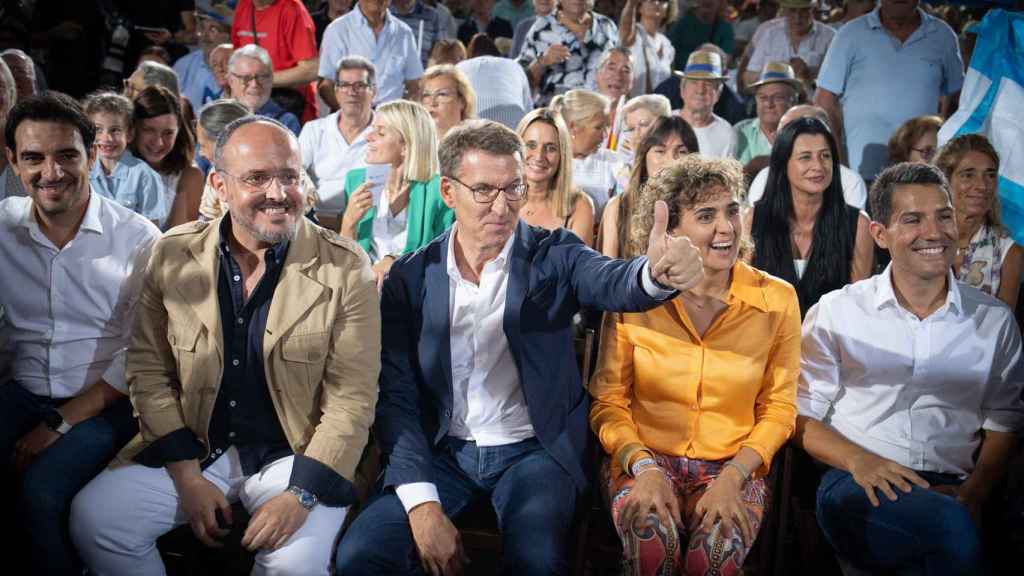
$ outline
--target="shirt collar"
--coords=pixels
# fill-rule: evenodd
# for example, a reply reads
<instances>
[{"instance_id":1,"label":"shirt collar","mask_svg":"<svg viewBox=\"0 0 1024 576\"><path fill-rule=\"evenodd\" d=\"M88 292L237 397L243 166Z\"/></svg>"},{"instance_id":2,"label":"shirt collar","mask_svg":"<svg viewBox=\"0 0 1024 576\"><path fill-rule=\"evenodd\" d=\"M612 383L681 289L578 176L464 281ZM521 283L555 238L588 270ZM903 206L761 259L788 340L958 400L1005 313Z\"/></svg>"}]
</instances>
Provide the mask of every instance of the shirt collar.
<instances>
[{"instance_id":1,"label":"shirt collar","mask_svg":"<svg viewBox=\"0 0 1024 576\"><path fill-rule=\"evenodd\" d=\"M893 306L902 308L897 299L892 282L892 263L890 263L882 273L874 279L876 283L874 303L876 309L881 309L886 306ZM950 269L947 273L947 281L948 289L945 303L940 309L948 307L950 311L958 314L963 310L961 294L957 280Z\"/></svg>"},{"instance_id":2,"label":"shirt collar","mask_svg":"<svg viewBox=\"0 0 1024 576\"><path fill-rule=\"evenodd\" d=\"M355 3L355 8L352 12L356 13L361 25L369 29L371 28L367 18L359 6L358 2ZM392 21L392 15L390 9L386 9L384 17L384 29L388 28Z\"/></svg>"},{"instance_id":3,"label":"shirt collar","mask_svg":"<svg viewBox=\"0 0 1024 576\"><path fill-rule=\"evenodd\" d=\"M762 287L762 280L754 270L744 263L738 261L733 267L729 297L730 301L734 298L751 306L766 313L769 309L764 289Z\"/></svg>"},{"instance_id":4,"label":"shirt collar","mask_svg":"<svg viewBox=\"0 0 1024 576\"><path fill-rule=\"evenodd\" d=\"M290 242L289 240L285 240L270 247L265 254L265 260L268 265L275 265L279 266L283 263L286 256ZM230 236L232 228L232 224L230 212L228 212L222 220L219 227L220 237L220 241L219 245L222 255L226 255L230 254L230 246L228 240Z\"/></svg>"},{"instance_id":5,"label":"shirt collar","mask_svg":"<svg viewBox=\"0 0 1024 576\"><path fill-rule=\"evenodd\" d=\"M453 223L449 237L448 244L446 268L448 276L453 279L457 279L462 278L455 257L454 249L458 227L458 222ZM502 269L507 269L510 253L516 237L515 231L506 242L501 251L494 259L488 262L488 264L492 263L496 266Z\"/></svg>"}]
</instances>

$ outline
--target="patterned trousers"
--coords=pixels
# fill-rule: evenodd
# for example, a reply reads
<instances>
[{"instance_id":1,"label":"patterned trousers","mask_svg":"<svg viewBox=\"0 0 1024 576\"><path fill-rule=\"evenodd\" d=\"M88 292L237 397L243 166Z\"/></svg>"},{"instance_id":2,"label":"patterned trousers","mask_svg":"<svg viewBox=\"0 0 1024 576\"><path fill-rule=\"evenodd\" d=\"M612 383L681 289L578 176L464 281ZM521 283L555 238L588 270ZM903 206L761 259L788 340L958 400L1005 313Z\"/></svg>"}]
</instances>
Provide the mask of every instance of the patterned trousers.
<instances>
[{"instance_id":1,"label":"patterned trousers","mask_svg":"<svg viewBox=\"0 0 1024 576\"><path fill-rule=\"evenodd\" d=\"M695 512L696 505L710 484L719 474L725 461L705 461L656 454L655 459L671 480L678 501L683 522L681 526L664 526L652 512L640 526L623 526L619 518L625 497L630 494L634 479L621 471L614 477L608 460L602 470L611 506L613 521L623 545L623 574L630 576L722 575L729 576L738 574L753 542L744 543L738 529L734 529L731 538L724 537L719 520L709 532L701 528L702 517ZM754 536L760 527L768 497L769 489L764 477L747 481L741 496Z\"/></svg>"}]
</instances>

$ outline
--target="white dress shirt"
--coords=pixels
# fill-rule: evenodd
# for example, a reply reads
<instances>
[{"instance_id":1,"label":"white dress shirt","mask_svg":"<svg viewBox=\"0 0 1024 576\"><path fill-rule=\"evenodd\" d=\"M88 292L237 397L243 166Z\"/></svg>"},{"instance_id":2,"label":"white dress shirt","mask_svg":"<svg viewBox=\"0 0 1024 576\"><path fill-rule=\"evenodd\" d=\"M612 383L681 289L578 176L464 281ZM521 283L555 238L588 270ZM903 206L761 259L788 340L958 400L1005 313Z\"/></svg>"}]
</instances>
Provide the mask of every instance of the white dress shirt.
<instances>
[{"instance_id":1,"label":"white dress shirt","mask_svg":"<svg viewBox=\"0 0 1024 576\"><path fill-rule=\"evenodd\" d=\"M318 74L321 78L335 80L338 65L342 57L354 55L362 56L373 62L376 69L377 92L374 101L375 105L402 98L404 94L406 81L419 79L423 73L423 68L413 31L408 25L392 15L390 11L386 12L384 28L376 36L357 4L351 11L335 20L325 29L322 40Z\"/></svg>"},{"instance_id":2,"label":"white dress shirt","mask_svg":"<svg viewBox=\"0 0 1024 576\"><path fill-rule=\"evenodd\" d=\"M28 197L8 198L0 203L0 260L4 265L0 304L4 311L4 321L0 323L0 332L11 358L0 357L0 375L9 367L12 379L33 394L55 398L71 398L101 379L116 389L126 393L124 354L130 335L133 314L150 249L160 232L151 221L92 191L86 211L76 236L60 250L41 231L34 215L32 200Z\"/></svg>"},{"instance_id":3,"label":"white dress shirt","mask_svg":"<svg viewBox=\"0 0 1024 576\"><path fill-rule=\"evenodd\" d=\"M825 295L808 313L803 323L801 372L797 400L800 414L828 423L849 440L874 453L914 470L967 475L974 469L973 456L981 441L980 431L1013 432L1024 428L1024 405L1020 399L1024 377L1021 364L1021 336L1012 313L1003 303L949 276L949 290L944 305L922 321L899 304L891 284L891 266L883 273Z\"/></svg>"},{"instance_id":4,"label":"white dress shirt","mask_svg":"<svg viewBox=\"0 0 1024 576\"><path fill-rule=\"evenodd\" d=\"M389 206L389 197L386 189L381 192L379 205L377 206L372 224L371 254L369 254L372 262L376 262L389 255L396 256L403 254L406 247L408 235L407 223L408 213L408 207L403 208L397 215L392 215Z\"/></svg>"},{"instance_id":5,"label":"white dress shirt","mask_svg":"<svg viewBox=\"0 0 1024 576\"><path fill-rule=\"evenodd\" d=\"M370 131L370 124L350 143L346 141L338 126L340 110L322 118L305 123L298 138L303 166L316 186L317 192L316 209L318 213L337 218L343 214L347 203L344 191L345 177L350 170L365 167L366 138Z\"/></svg>"},{"instance_id":6,"label":"white dress shirt","mask_svg":"<svg viewBox=\"0 0 1024 576\"><path fill-rule=\"evenodd\" d=\"M477 117L495 121L515 130L519 122L533 107L532 95L529 81L522 67L514 60L506 58L490 56L480 56L457 63L456 67L466 75L475 92L477 113Z\"/></svg>"},{"instance_id":7,"label":"white dress shirt","mask_svg":"<svg viewBox=\"0 0 1024 576\"><path fill-rule=\"evenodd\" d=\"M859 209L864 209L867 201L867 189L863 179L859 174L844 165L840 165L840 175L843 192L846 203ZM751 206L764 196L770 169L766 166L756 175L749 188L747 201Z\"/></svg>"},{"instance_id":8,"label":"white dress shirt","mask_svg":"<svg viewBox=\"0 0 1024 576\"><path fill-rule=\"evenodd\" d=\"M449 435L476 442L479 447L505 445L521 441L535 436L516 367L503 326L510 258L516 235L510 237L497 257L485 264L477 285L465 279L459 270L454 253L458 225L457 221L453 226L447 249L446 266L449 282L449 305L453 403ZM396 494L407 512L418 505L429 501L440 502L436 486L428 481L397 485ZM642 288L650 297L665 300L675 292L660 288L650 279L649 265L645 263L641 275Z\"/></svg>"}]
</instances>

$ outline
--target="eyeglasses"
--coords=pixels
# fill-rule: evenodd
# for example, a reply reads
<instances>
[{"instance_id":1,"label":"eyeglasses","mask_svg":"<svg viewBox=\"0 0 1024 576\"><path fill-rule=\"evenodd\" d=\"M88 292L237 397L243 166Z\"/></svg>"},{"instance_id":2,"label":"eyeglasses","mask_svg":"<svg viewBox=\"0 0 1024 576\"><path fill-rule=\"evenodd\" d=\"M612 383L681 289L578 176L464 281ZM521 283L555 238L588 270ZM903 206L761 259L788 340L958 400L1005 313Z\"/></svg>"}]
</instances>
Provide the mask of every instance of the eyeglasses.
<instances>
[{"instance_id":1,"label":"eyeglasses","mask_svg":"<svg viewBox=\"0 0 1024 576\"><path fill-rule=\"evenodd\" d=\"M755 97L758 104L765 105L784 104L791 103L795 98L794 96L786 95L776 95L768 96L760 95Z\"/></svg>"},{"instance_id":2,"label":"eyeglasses","mask_svg":"<svg viewBox=\"0 0 1024 576\"><path fill-rule=\"evenodd\" d=\"M431 92L423 92L421 96L421 100L424 101L432 99L439 103L449 103L453 101L457 94L455 91L448 89L444 89Z\"/></svg>"},{"instance_id":3,"label":"eyeglasses","mask_svg":"<svg viewBox=\"0 0 1024 576\"><path fill-rule=\"evenodd\" d=\"M358 93L365 91L370 87L370 83L360 81L358 82L339 82L335 85L337 90Z\"/></svg>"},{"instance_id":4,"label":"eyeglasses","mask_svg":"<svg viewBox=\"0 0 1024 576\"><path fill-rule=\"evenodd\" d=\"M270 190L272 183L276 180L281 188L287 190L294 189L300 184L301 178L298 172L290 170L284 170L276 172L251 172L242 176L235 175L221 169L217 169L217 173L226 175L240 181L251 188L260 190L266 192Z\"/></svg>"},{"instance_id":5,"label":"eyeglasses","mask_svg":"<svg viewBox=\"0 0 1024 576\"><path fill-rule=\"evenodd\" d=\"M260 84L265 84L272 79L272 74L266 73L267 74L249 75L240 75L230 72L230 75L243 83L243 85L248 85L253 82Z\"/></svg>"},{"instance_id":6,"label":"eyeglasses","mask_svg":"<svg viewBox=\"0 0 1024 576\"><path fill-rule=\"evenodd\" d=\"M447 178L452 180L470 190L476 202L482 204L489 204L494 202L500 193L504 193L507 202L517 202L523 199L527 192L527 188L526 184L519 182L511 184L505 187L497 187L485 184L471 186L452 176L447 176Z\"/></svg>"},{"instance_id":7,"label":"eyeglasses","mask_svg":"<svg viewBox=\"0 0 1024 576\"><path fill-rule=\"evenodd\" d=\"M923 158L927 160L932 158L935 154L937 150L935 147L915 148L912 147L911 150L919 153Z\"/></svg>"}]
</instances>

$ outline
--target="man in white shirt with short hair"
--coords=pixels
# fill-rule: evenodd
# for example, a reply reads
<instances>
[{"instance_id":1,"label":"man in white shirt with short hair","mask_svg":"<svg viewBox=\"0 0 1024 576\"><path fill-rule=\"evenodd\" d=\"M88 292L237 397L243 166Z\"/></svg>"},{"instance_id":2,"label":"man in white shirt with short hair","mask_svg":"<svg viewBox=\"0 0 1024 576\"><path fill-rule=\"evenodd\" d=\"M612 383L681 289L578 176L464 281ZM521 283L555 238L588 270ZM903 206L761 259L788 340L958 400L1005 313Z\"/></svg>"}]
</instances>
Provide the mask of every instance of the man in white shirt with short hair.
<instances>
[{"instance_id":1,"label":"man in white shirt with short hair","mask_svg":"<svg viewBox=\"0 0 1024 576\"><path fill-rule=\"evenodd\" d=\"M877 244L891 253L892 262L885 272L823 296L804 319L796 440L809 454L828 466L817 492L817 517L825 535L842 559L863 570L888 574L913 567L929 574L981 574L986 572L980 536L982 507L1004 475L1024 422L1020 333L1011 311L998 300L956 280L952 270L958 247L957 225L948 185L940 170L930 165L902 163L885 170L873 184L871 233Z\"/></svg>"},{"instance_id":2,"label":"man in white shirt with short hair","mask_svg":"<svg viewBox=\"0 0 1024 576\"><path fill-rule=\"evenodd\" d=\"M737 145L737 137L731 124L712 112L721 95L726 78L723 74L723 64L721 55L713 51L696 51L691 53L684 70L674 72L681 78L679 91L683 102L683 108L675 112L689 123L697 137L701 154L706 156L731 158L735 156Z\"/></svg>"},{"instance_id":3,"label":"man in white shirt with short hair","mask_svg":"<svg viewBox=\"0 0 1024 576\"><path fill-rule=\"evenodd\" d=\"M149 220L90 190L89 170L95 161L93 124L74 100L60 93L46 93L24 100L13 108L6 126L7 158L30 196L8 198L0 202L0 260L3 264L3 287L0 291L0 343L0 436L5 482L16 478L22 487L15 492L5 490L4 508L14 504L11 494L19 494L17 521L29 535L28 555L35 574L71 574L82 571L67 532L67 515L73 497L138 431L127 395L125 355L142 278L150 249L160 232Z\"/></svg>"}]
</instances>

